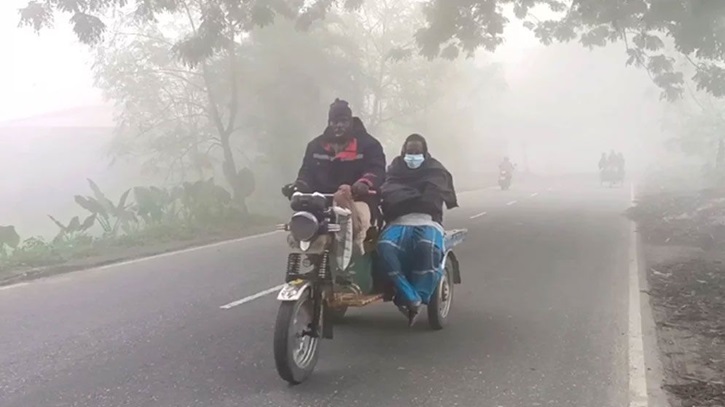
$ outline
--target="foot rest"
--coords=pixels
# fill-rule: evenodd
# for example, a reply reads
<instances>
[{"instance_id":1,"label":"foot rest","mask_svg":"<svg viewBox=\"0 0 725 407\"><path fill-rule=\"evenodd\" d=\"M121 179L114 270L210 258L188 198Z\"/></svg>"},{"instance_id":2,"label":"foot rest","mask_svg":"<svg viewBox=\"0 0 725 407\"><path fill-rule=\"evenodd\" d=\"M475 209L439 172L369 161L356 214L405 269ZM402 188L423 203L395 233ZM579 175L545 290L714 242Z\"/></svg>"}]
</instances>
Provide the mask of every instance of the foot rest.
<instances>
[{"instance_id":1,"label":"foot rest","mask_svg":"<svg viewBox=\"0 0 725 407\"><path fill-rule=\"evenodd\" d=\"M334 299L330 306L335 307L340 307L344 306L351 307L362 307L370 304L376 302L383 300L383 294L360 295L349 293L338 293L334 295Z\"/></svg>"}]
</instances>

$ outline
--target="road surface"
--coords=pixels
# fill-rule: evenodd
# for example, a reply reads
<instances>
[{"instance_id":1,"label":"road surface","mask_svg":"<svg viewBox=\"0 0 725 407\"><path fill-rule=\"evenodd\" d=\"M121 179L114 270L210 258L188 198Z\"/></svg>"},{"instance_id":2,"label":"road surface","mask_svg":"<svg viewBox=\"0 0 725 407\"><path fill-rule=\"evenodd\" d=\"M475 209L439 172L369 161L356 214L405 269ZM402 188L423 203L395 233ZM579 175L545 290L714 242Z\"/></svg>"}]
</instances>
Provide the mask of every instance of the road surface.
<instances>
[{"instance_id":1,"label":"road surface","mask_svg":"<svg viewBox=\"0 0 725 407\"><path fill-rule=\"evenodd\" d=\"M463 284L457 288L449 326L444 331L429 331L424 316L412 330L396 309L387 303L349 312L347 322L337 327L335 340L323 342L322 356L312 379L292 388L278 378L274 366L271 341L277 305L272 293L224 310L220 307L271 288L281 283L286 257L283 233L272 233L231 243L99 269L67 274L0 290L0 407L76 406L81 407L130 406L134 407L393 406L491 406L620 407L628 405L628 269L630 226L622 212L629 206L629 188L601 189L593 179L553 180L517 185L505 193L492 188L460 195L461 208L446 213L447 227L468 227L469 236L457 253L462 266Z\"/></svg>"}]
</instances>

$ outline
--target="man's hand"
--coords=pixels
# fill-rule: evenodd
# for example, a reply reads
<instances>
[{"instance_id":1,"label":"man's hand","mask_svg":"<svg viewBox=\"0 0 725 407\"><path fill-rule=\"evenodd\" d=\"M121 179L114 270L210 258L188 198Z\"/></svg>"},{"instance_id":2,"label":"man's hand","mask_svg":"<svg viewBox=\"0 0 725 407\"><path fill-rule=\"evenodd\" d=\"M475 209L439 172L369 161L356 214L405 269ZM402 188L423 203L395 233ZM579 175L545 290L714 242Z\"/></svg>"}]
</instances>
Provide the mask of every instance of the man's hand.
<instances>
[{"instance_id":1,"label":"man's hand","mask_svg":"<svg viewBox=\"0 0 725 407\"><path fill-rule=\"evenodd\" d=\"M354 198L360 198L365 196L369 194L370 187L366 182L362 181L356 181L352 186L351 190Z\"/></svg>"},{"instance_id":2,"label":"man's hand","mask_svg":"<svg viewBox=\"0 0 725 407\"><path fill-rule=\"evenodd\" d=\"M291 198L292 194L297 191L297 187L296 187L295 183L291 183L282 187L281 192L282 190L283 197L284 195L287 199Z\"/></svg>"},{"instance_id":3,"label":"man's hand","mask_svg":"<svg viewBox=\"0 0 725 407\"><path fill-rule=\"evenodd\" d=\"M298 180L293 183L288 184L282 187L282 194L289 199L295 192L299 192L304 193L312 192L309 187L307 183L301 180Z\"/></svg>"}]
</instances>

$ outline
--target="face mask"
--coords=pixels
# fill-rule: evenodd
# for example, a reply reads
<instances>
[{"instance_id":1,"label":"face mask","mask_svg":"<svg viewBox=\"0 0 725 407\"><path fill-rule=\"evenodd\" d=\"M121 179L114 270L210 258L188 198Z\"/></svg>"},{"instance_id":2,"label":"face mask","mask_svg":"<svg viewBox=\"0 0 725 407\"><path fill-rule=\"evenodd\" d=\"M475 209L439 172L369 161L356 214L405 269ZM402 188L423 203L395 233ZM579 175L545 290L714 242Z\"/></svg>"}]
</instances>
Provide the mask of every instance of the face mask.
<instances>
[{"instance_id":1,"label":"face mask","mask_svg":"<svg viewBox=\"0 0 725 407\"><path fill-rule=\"evenodd\" d=\"M407 166L412 169L416 169L420 167L424 161L425 159L424 155L422 154L406 154L404 157L404 161L405 161Z\"/></svg>"}]
</instances>

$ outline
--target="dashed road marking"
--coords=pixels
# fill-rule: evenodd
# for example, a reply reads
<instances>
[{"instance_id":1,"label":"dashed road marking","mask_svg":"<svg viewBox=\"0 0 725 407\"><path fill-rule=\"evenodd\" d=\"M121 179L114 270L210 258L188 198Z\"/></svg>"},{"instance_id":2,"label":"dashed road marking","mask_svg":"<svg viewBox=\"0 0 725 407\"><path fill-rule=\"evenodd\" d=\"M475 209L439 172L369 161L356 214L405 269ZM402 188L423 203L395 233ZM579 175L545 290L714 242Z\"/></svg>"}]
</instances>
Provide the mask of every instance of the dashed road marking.
<instances>
[{"instance_id":1,"label":"dashed road marking","mask_svg":"<svg viewBox=\"0 0 725 407\"><path fill-rule=\"evenodd\" d=\"M487 215L487 212L482 212L480 213L479 213L470 217L470 219L474 219Z\"/></svg>"},{"instance_id":2,"label":"dashed road marking","mask_svg":"<svg viewBox=\"0 0 725 407\"><path fill-rule=\"evenodd\" d=\"M277 291L281 289L285 285L277 285L279 286L272 287L268 289L249 296L227 304L221 306L220 308L226 310L230 309L237 306L250 302L254 300L265 296Z\"/></svg>"},{"instance_id":3,"label":"dashed road marking","mask_svg":"<svg viewBox=\"0 0 725 407\"><path fill-rule=\"evenodd\" d=\"M518 201L516 200L512 200L514 201L511 201L506 204L507 206L511 206L517 203Z\"/></svg>"}]
</instances>

